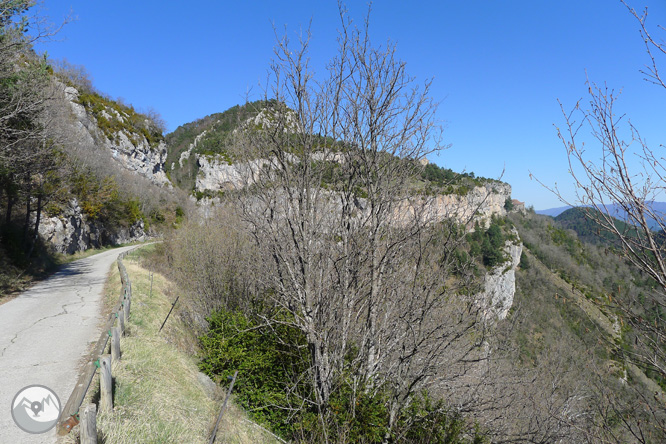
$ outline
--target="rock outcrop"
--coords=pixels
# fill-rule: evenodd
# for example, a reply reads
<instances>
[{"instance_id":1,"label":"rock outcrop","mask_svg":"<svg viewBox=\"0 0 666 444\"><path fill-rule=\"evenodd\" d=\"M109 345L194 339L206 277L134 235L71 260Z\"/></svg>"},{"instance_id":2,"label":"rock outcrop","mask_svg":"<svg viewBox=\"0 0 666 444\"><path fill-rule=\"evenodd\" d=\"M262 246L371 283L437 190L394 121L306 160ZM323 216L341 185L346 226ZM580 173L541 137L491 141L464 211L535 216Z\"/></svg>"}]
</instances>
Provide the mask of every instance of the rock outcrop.
<instances>
[{"instance_id":1,"label":"rock outcrop","mask_svg":"<svg viewBox=\"0 0 666 444\"><path fill-rule=\"evenodd\" d=\"M506 205L507 199L511 199L512 188L509 184L497 181L487 181L481 185L472 188L465 194L440 194L431 198L420 199L401 205L395 211L393 224L409 223L418 214L428 222L436 222L446 219L453 219L470 231L474 230L477 224L484 230L490 226L493 217L503 217L507 215ZM500 266L488 271L483 282L484 291L477 296L484 313L484 319L488 322L505 319L512 305L515 292L515 272L519 264L522 248L517 231L514 233L516 241L507 242L504 249L510 260ZM247 164L230 164L223 156L195 154L198 165L198 173L196 178L195 191L203 193L207 191L214 192L238 189L254 182L255 178L252 173L256 173L265 169L269 162L263 158ZM199 209L203 217L210 217L219 198L207 197L199 200ZM338 202L333 198L319 203L330 211L334 211ZM359 197L358 204L359 215L366 210L365 199ZM343 163L344 159L327 155L326 159L334 159ZM324 192L320 197L331 196ZM266 124L264 115L261 124Z\"/></svg>"},{"instance_id":2,"label":"rock outcrop","mask_svg":"<svg viewBox=\"0 0 666 444\"><path fill-rule=\"evenodd\" d=\"M86 215L82 211L76 199L72 199L60 216L46 217L40 221L39 231L40 237L52 247L55 251L66 254L72 254L79 251L84 251L91 248L97 248L107 245L116 245L136 241L143 241L148 237L142 220L139 220L129 227L107 227L99 221L89 221Z\"/></svg>"},{"instance_id":3,"label":"rock outcrop","mask_svg":"<svg viewBox=\"0 0 666 444\"><path fill-rule=\"evenodd\" d=\"M519 265L522 252L522 243L514 241L507 241L504 248L504 252L510 258L507 262L494 268L487 273L484 278L484 290L479 296L479 300L483 308L484 314L484 318L487 322L491 322L504 319L508 314L512 306L515 293L515 273ZM517 236L515 229L513 233Z\"/></svg>"},{"instance_id":4,"label":"rock outcrop","mask_svg":"<svg viewBox=\"0 0 666 444\"><path fill-rule=\"evenodd\" d=\"M77 144L95 149L103 148L107 150L118 163L126 169L140 175L161 186L171 186L170 182L166 175L165 164L167 156L167 146L163 140L152 147L145 135L138 131L130 131L124 128L114 131L112 140L100 127L98 120L85 106L78 102L80 94L76 88L70 86L64 88L65 97L69 104L74 118L70 123L72 133L70 137L77 141ZM128 117L111 108L100 110L98 114L106 119L113 119L128 127Z\"/></svg>"},{"instance_id":5,"label":"rock outcrop","mask_svg":"<svg viewBox=\"0 0 666 444\"><path fill-rule=\"evenodd\" d=\"M217 192L215 191L242 188L247 181L247 177L243 177L242 168L238 165L231 165L219 156L200 155L196 154L196 159L198 167L198 173L196 179L195 190L200 192L209 191Z\"/></svg>"},{"instance_id":6,"label":"rock outcrop","mask_svg":"<svg viewBox=\"0 0 666 444\"><path fill-rule=\"evenodd\" d=\"M406 203L396 210L395 220L399 223L403 220L409 222L418 212L424 220L435 222L447 219L452 219L465 226L470 232L477 222L482 228L488 228L493 216L498 217L506 216L505 202L511 195L511 185L500 182L488 182L483 185L475 187L465 195L455 194L439 194L426 204L422 204L418 199L413 202Z\"/></svg>"}]
</instances>

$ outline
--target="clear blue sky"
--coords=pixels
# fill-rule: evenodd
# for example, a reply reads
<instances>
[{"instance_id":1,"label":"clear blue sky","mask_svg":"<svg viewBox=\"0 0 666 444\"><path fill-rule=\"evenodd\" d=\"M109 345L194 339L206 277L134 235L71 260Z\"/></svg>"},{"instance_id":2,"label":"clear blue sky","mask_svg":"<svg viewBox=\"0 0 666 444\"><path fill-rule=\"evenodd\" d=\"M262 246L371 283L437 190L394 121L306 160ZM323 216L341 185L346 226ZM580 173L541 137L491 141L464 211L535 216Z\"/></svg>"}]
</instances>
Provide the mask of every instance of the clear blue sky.
<instances>
[{"instance_id":1,"label":"clear blue sky","mask_svg":"<svg viewBox=\"0 0 666 444\"><path fill-rule=\"evenodd\" d=\"M408 72L420 80L434 78L433 98L441 102L438 117L446 122L445 141L453 146L430 161L457 171L472 171L477 175L497 178L505 167L504 180L513 185L513 197L541 209L563 205L529 176L530 171L546 184L556 184L571 197L565 152L556 135L555 125L564 125L557 99L569 108L586 95L586 71L591 80L623 91L617 108L627 114L654 147L666 142L664 91L643 81L639 70L648 62L635 20L618 0L477 0L377 1L372 5L371 34L376 45L389 39L397 43L399 57L407 63ZM98 90L134 105L138 109L154 108L162 114L169 129L243 102L249 90L251 99L260 98L259 83L265 81L275 39L272 23L294 36L312 20L312 63L321 72L325 61L334 55L336 30L340 24L335 0L291 1L137 1L46 0L43 12L56 22L71 12L77 19L62 30L56 41L37 47L51 57L86 66ZM629 0L637 10L649 6L649 23L666 25L666 2L662 0ZM348 2L353 19L360 24L367 9L366 2Z\"/></svg>"}]
</instances>

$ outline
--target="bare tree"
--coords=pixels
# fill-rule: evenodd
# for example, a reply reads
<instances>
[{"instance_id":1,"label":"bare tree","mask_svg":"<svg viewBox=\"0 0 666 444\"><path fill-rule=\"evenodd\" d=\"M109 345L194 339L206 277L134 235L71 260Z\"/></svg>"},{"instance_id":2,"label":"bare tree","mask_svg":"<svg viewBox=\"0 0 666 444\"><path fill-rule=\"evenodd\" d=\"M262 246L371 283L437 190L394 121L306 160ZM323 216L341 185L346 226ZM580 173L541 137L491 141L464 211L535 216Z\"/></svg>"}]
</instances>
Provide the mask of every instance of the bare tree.
<instances>
[{"instance_id":1,"label":"bare tree","mask_svg":"<svg viewBox=\"0 0 666 444\"><path fill-rule=\"evenodd\" d=\"M347 383L353 392L373 393L390 391L388 440L401 412L416 392L437 386L445 389L450 381L466 373L483 356L484 326L480 319L480 305L472 298L474 278L467 263L461 263L455 253L466 233L456 222L454 210L438 224L430 207L431 198L415 188L426 155L443 149L435 116L436 104L429 98L430 82L418 86L406 72L405 63L396 58L395 46L374 47L369 40L367 19L361 30L352 27L342 7L338 55L329 64L326 79L317 79L308 64L309 32L294 51L288 37L278 38L266 106L237 133L232 152L246 183L237 191L239 210L264 258L257 274L277 307L291 316L266 321L288 323L305 333L310 353L310 376L315 395L308 402L317 407L325 431L328 401L335 388Z\"/></svg>"},{"instance_id":2,"label":"bare tree","mask_svg":"<svg viewBox=\"0 0 666 444\"><path fill-rule=\"evenodd\" d=\"M635 365L659 381L666 381L666 324L663 318L663 310L666 306L666 253L663 234L666 227L665 215L656 210L652 203L663 194L666 175L663 155L659 151L664 146L650 147L626 116L618 114L616 105L619 95L606 86L599 86L588 79L588 105L579 102L569 113L562 107L565 124L563 129L558 129L558 136L564 145L569 161L569 171L577 190L576 204L590 207L587 216L598 224L602 230L612 233L618 241L620 254L653 280L656 286L643 301L615 298L609 306L620 311L633 330L633 347L615 350L627 360L629 366ZM624 423L627 429L638 442L648 442L666 433L666 421L663 414L664 394L657 386L654 395L637 394L644 402L637 402L650 420L641 422L637 415ZM662 88L666 88L660 72L658 60L666 55L666 45L649 30L647 23L647 9L641 14L622 1L638 22L650 62L642 72L646 80ZM600 152L598 160L594 159L583 142L584 137L580 132L590 131ZM615 400L606 404L609 412L621 417L621 409ZM625 217L629 225L617 224L617 217ZM648 424L653 425L652 436L647 435ZM555 187L554 191L565 203L566 201ZM664 27L658 27L658 31L664 31Z\"/></svg>"}]
</instances>

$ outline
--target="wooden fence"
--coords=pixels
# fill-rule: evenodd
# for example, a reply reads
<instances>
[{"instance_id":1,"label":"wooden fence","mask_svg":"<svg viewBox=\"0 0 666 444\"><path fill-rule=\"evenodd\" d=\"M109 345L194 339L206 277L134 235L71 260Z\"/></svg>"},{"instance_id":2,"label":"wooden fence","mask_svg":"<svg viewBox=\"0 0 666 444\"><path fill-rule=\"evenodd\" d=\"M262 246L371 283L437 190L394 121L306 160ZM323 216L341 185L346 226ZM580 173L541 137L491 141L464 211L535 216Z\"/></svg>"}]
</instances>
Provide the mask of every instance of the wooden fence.
<instances>
[{"instance_id":1,"label":"wooden fence","mask_svg":"<svg viewBox=\"0 0 666 444\"><path fill-rule=\"evenodd\" d=\"M80 411L82 403L89 389L94 376L98 368L100 369L100 398L99 411L113 411L111 363L121 359L120 346L120 337L125 333L125 321L129 318L132 295L132 288L130 280L122 260L130 251L119 254L117 262L122 285L119 301L114 307L90 356L84 371L79 378L71 395L62 410L57 426L57 433L62 436L69 433L75 425L81 423L81 444L97 443L96 422L97 405L90 404L82 411ZM105 353L111 339L110 354Z\"/></svg>"},{"instance_id":2,"label":"wooden fence","mask_svg":"<svg viewBox=\"0 0 666 444\"><path fill-rule=\"evenodd\" d=\"M127 272L122 260L131 250L119 255L117 262L122 285L119 301L114 307L90 356L87 364L67 402L62 410L56 429L59 435L67 435L76 425L80 425L80 444L97 444L97 438L96 417L97 411L113 411L112 381L111 364L121 359L120 338L125 332L125 321L129 319L132 296L132 286ZM98 368L100 372L100 392L99 406L92 403L88 404L81 411L81 406ZM225 409L238 373L235 372L210 439L210 443L215 442L217 429ZM161 331L179 299L174 302L169 313L162 324ZM106 354L107 348L110 348L110 354ZM152 274L151 276L151 294L152 292Z\"/></svg>"}]
</instances>

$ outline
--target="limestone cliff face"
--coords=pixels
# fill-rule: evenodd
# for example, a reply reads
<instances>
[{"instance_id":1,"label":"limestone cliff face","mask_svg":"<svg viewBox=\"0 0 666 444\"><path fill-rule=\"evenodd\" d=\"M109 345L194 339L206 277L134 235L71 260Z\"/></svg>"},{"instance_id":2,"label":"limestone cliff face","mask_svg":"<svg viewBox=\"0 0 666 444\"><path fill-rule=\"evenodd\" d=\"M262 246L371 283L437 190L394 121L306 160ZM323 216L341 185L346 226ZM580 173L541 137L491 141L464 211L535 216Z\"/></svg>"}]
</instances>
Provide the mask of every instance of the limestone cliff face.
<instances>
[{"instance_id":1,"label":"limestone cliff face","mask_svg":"<svg viewBox=\"0 0 666 444\"><path fill-rule=\"evenodd\" d=\"M505 207L506 200L511 198L511 188L509 184L497 181L490 181L480 186L476 186L464 195L455 194L441 195L436 196L430 205L427 216L434 220L442 220L446 218L453 218L470 229L474 227L475 222L479 222L481 226L487 228L493 216L503 217L507 214ZM254 181L253 175L270 162L260 158L250 164L237 163L231 165L223 156L213 155L196 155L198 171L196 179L195 190L199 192L238 189L250 184ZM414 209L406 205L396 214L396 219L409 218L413 215ZM327 158L337 160L342 162L343 158L333 157Z\"/></svg>"},{"instance_id":2,"label":"limestone cliff face","mask_svg":"<svg viewBox=\"0 0 666 444\"><path fill-rule=\"evenodd\" d=\"M424 199L405 204L396 209L393 222L397 224L413 220L415 214L419 214L425 219L434 222L452 218L471 231L477 223L484 229L488 228L493 217L504 217L507 213L505 207L506 201L511 198L512 189L509 184L497 181L489 181L473 188L463 195L457 194L437 195L423 208ZM485 321L490 322L505 319L512 305L515 292L515 272L519 264L522 248L517 232L513 232L517 241L506 242L505 254L510 257L509 261L487 272L483 282L484 291L478 295L479 303L483 310ZM261 159L252 164L230 164L220 156L196 155L199 169L194 190L202 192L207 191L214 192L241 188L254 181L251 171L258 172L269 162ZM216 199L203 198L199 203L200 213L206 217L213 213ZM364 199L359 198L359 214L365 210Z\"/></svg>"},{"instance_id":3,"label":"limestone cliff face","mask_svg":"<svg viewBox=\"0 0 666 444\"><path fill-rule=\"evenodd\" d=\"M437 196L432 205L435 213L439 215L438 220L447 217L454 217L459 223L467 225L471 229L477 220L485 228L489 226L492 216L502 217L506 215L505 205L506 199L511 197L511 185L499 182L491 182L474 188L467 194L463 196L455 194Z\"/></svg>"},{"instance_id":4,"label":"limestone cliff face","mask_svg":"<svg viewBox=\"0 0 666 444\"><path fill-rule=\"evenodd\" d=\"M87 216L82 211L76 199L71 200L62 214L58 216L46 217L40 222L39 233L42 239L51 245L53 249L61 253L70 254L80 251L84 251L90 248L98 248L109 244L114 245L137 241L143 241L148 237L142 219L136 222L130 227L108 227L99 222L88 220Z\"/></svg>"},{"instance_id":5,"label":"limestone cliff face","mask_svg":"<svg viewBox=\"0 0 666 444\"><path fill-rule=\"evenodd\" d=\"M471 231L477 222L483 228L488 228L493 216L502 217L506 215L505 202L511 195L511 185L500 182L489 182L483 185L473 188L466 195L454 194L439 194L427 203L423 203L424 200L416 199L412 202L406 202L395 211L395 220L398 224L402 221L408 222L413 219L415 214L420 214L423 219L436 222L447 219L453 219Z\"/></svg>"},{"instance_id":6,"label":"limestone cliff face","mask_svg":"<svg viewBox=\"0 0 666 444\"><path fill-rule=\"evenodd\" d=\"M271 161L267 159L258 159L245 163L229 164L225 159L220 156L214 155L201 155L197 154L196 157L199 169L196 179L195 190L200 192L209 191L222 191L242 188L255 183L258 179L259 174L271 165Z\"/></svg>"},{"instance_id":7,"label":"limestone cliff face","mask_svg":"<svg viewBox=\"0 0 666 444\"><path fill-rule=\"evenodd\" d=\"M484 290L479 296L479 300L482 305L484 313L484 317L487 322L491 322L504 319L508 314L512 306L515 293L515 273L520 262L520 258L522 253L522 243L518 242L507 241L504 249L505 253L510 258L508 262L496 267L486 274L484 278ZM518 233L514 231L515 236Z\"/></svg>"},{"instance_id":8,"label":"limestone cliff face","mask_svg":"<svg viewBox=\"0 0 666 444\"><path fill-rule=\"evenodd\" d=\"M152 146L145 133L140 130L144 117L132 111L127 107L123 108L106 99L99 98L93 107L81 100L79 91L75 88L62 85L65 101L63 105L63 128L66 133L64 140L78 150L84 158L90 153L108 152L110 156L103 156L104 161L116 162L123 168L147 179L159 186L172 187L164 169L167 153L166 143L153 140ZM42 239L58 252L69 254L111 244L118 244L146 239L147 234L141 220L128 227L111 226L100 221L89 220L75 197L56 215L50 215L45 212L40 219L39 232Z\"/></svg>"},{"instance_id":9,"label":"limestone cliff face","mask_svg":"<svg viewBox=\"0 0 666 444\"><path fill-rule=\"evenodd\" d=\"M139 132L130 131L124 128L113 132L110 140L109 133L101 130L98 120L88 108L78 102L79 92L75 87L67 87L63 90L71 108L74 118L71 122L74 137L81 145L96 149L102 147L110 152L115 160L126 169L140 175L161 186L172 186L166 175L165 164L167 156L167 147L163 140L155 146L151 146L145 135ZM127 121L129 117L109 107L99 111L98 116L102 116L104 120L114 120L127 127L131 127Z\"/></svg>"},{"instance_id":10,"label":"limestone cliff face","mask_svg":"<svg viewBox=\"0 0 666 444\"><path fill-rule=\"evenodd\" d=\"M184 164L190 157L192 152L197 146L201 140L201 139L205 137L208 132L204 130L201 134L199 134L189 146L188 149L181 153L179 160L179 168L183 168ZM173 163L171 167L172 171L176 168L175 163Z\"/></svg>"},{"instance_id":11,"label":"limestone cliff face","mask_svg":"<svg viewBox=\"0 0 666 444\"><path fill-rule=\"evenodd\" d=\"M240 165L231 165L219 156L197 155L196 159L199 169L196 179L195 190L200 192L207 191L215 191L242 188L246 180L241 173L242 169Z\"/></svg>"}]
</instances>

